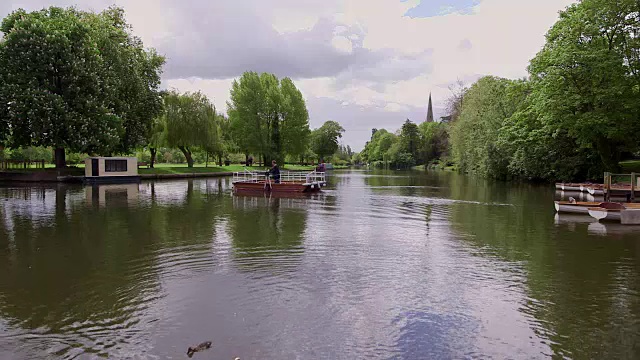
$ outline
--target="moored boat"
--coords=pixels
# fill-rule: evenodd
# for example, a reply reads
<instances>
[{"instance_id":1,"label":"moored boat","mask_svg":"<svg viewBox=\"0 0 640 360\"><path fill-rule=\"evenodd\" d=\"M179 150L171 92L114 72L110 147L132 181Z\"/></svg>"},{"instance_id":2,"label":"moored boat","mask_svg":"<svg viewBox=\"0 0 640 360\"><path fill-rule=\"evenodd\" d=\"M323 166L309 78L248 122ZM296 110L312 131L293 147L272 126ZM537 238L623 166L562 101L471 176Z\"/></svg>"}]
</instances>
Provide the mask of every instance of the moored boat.
<instances>
[{"instance_id":1,"label":"moored boat","mask_svg":"<svg viewBox=\"0 0 640 360\"><path fill-rule=\"evenodd\" d=\"M603 203L599 202L582 202L560 201L554 201L555 208L558 213L566 213L585 214L589 213L588 209L591 207L598 207Z\"/></svg>"},{"instance_id":2,"label":"moored boat","mask_svg":"<svg viewBox=\"0 0 640 360\"><path fill-rule=\"evenodd\" d=\"M593 196L599 195L603 195L604 193L604 191L603 186L597 185L598 186L591 185L593 186L587 186L586 189L590 195L595 195Z\"/></svg>"},{"instance_id":3,"label":"moored boat","mask_svg":"<svg viewBox=\"0 0 640 360\"><path fill-rule=\"evenodd\" d=\"M628 203L606 202L582 202L560 201L554 201L555 210L559 213L587 214L589 214L590 208L617 209L640 209L640 203Z\"/></svg>"},{"instance_id":4,"label":"moored boat","mask_svg":"<svg viewBox=\"0 0 640 360\"><path fill-rule=\"evenodd\" d=\"M621 217L621 213L624 209L610 209L599 207L595 207L593 208L588 208L588 212L590 216L600 221L605 220L616 221L620 221Z\"/></svg>"}]
</instances>

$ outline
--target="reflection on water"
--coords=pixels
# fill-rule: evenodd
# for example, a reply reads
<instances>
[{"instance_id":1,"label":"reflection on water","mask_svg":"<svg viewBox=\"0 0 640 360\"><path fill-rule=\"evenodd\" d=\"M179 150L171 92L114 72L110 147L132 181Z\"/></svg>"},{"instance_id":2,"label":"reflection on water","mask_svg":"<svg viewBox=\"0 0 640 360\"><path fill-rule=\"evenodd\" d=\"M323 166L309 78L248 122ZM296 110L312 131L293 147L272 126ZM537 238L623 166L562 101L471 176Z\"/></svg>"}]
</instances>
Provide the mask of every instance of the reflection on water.
<instances>
[{"instance_id":1,"label":"reflection on water","mask_svg":"<svg viewBox=\"0 0 640 360\"><path fill-rule=\"evenodd\" d=\"M371 358L427 359L432 358L638 358L640 354L640 228L593 222L588 217L556 215L553 208L554 187L488 182L451 173L349 171L332 173L329 187L321 194L301 197L233 196L228 178L143 183L133 185L0 187L0 359L92 358L97 357L160 359L184 357L187 346L211 339L215 345L200 358L242 359L323 358L338 359Z\"/></svg>"}]
</instances>

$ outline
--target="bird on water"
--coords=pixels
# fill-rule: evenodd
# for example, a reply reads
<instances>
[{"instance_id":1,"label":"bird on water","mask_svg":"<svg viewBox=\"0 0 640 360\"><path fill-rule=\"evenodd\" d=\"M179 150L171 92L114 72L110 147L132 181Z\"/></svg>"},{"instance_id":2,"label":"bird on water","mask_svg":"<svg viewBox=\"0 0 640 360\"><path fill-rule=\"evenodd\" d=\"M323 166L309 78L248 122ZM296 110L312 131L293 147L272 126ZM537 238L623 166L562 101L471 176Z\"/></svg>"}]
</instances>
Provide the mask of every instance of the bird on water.
<instances>
[{"instance_id":1,"label":"bird on water","mask_svg":"<svg viewBox=\"0 0 640 360\"><path fill-rule=\"evenodd\" d=\"M211 341L206 341L194 347L189 347L187 353L190 359L196 351L197 352L210 348L212 343Z\"/></svg>"}]
</instances>

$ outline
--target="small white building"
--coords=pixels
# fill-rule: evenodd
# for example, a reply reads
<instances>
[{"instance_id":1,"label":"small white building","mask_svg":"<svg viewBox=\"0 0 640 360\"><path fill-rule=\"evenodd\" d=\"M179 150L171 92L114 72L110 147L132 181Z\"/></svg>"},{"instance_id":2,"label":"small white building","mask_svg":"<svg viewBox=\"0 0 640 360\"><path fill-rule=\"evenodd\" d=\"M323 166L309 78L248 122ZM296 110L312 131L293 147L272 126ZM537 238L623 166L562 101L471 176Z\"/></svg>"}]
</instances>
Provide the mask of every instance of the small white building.
<instances>
[{"instance_id":1,"label":"small white building","mask_svg":"<svg viewBox=\"0 0 640 360\"><path fill-rule=\"evenodd\" d=\"M140 177L138 173L137 158L135 157L90 157L85 159L85 181L90 182L126 182L139 181Z\"/></svg>"}]
</instances>

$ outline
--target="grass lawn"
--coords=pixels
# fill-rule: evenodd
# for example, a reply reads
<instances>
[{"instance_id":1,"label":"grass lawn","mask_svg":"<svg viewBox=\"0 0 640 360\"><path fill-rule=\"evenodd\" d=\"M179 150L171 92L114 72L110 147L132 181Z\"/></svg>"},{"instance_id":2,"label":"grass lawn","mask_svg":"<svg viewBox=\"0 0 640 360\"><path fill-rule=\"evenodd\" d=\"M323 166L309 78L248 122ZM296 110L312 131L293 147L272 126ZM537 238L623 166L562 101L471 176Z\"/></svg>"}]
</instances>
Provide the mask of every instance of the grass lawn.
<instances>
[{"instance_id":1,"label":"grass lawn","mask_svg":"<svg viewBox=\"0 0 640 360\"><path fill-rule=\"evenodd\" d=\"M640 173L640 160L629 160L627 161L619 162L622 167L624 173L629 173L633 172Z\"/></svg>"}]
</instances>

